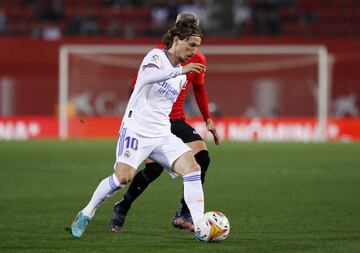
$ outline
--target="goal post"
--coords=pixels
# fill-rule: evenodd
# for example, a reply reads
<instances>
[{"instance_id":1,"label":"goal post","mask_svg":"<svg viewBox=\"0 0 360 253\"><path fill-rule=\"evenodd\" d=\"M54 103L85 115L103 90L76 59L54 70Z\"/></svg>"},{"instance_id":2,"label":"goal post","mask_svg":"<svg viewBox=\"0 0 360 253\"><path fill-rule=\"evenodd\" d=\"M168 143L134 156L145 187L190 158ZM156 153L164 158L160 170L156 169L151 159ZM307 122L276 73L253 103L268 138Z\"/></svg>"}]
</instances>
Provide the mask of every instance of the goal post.
<instances>
[{"instance_id":1,"label":"goal post","mask_svg":"<svg viewBox=\"0 0 360 253\"><path fill-rule=\"evenodd\" d=\"M59 100L58 107L59 129L59 139L68 139L68 120L69 116L68 114L69 92L69 55L74 54L95 54L93 55L102 54L127 54L142 55L148 52L152 47L150 46L143 46L139 45L135 46L131 45L121 45L117 46L103 45L64 45L60 47L59 56Z\"/></svg>"},{"instance_id":2,"label":"goal post","mask_svg":"<svg viewBox=\"0 0 360 253\"><path fill-rule=\"evenodd\" d=\"M316 141L326 141L330 86L329 82L329 56L326 47L321 45L258 45L254 46L238 45L207 45L201 47L201 51L207 56L207 84L214 74L220 78L232 78L223 81L232 85L229 89L243 85L241 81L247 78L252 80L263 73L270 75L290 75L282 81L287 85L284 89L293 90L291 80L295 80L300 83L298 94L305 93L301 91L301 83L304 89L312 89L308 93L313 92L314 108L313 112L295 110L288 115L297 116L310 115L316 119ZM103 80L104 83L112 83L108 88L119 86L116 78L122 79L126 76L131 79L131 73L135 74L140 63L145 54L151 49L154 45L63 45L59 52L59 139L65 139L69 138L69 104L72 92L86 91L87 87L103 86L103 83L95 84L93 79ZM314 87L310 88L305 85L307 81L303 70L288 74L292 69L309 68L308 72L314 75ZM271 96L266 92L273 93L272 89L266 88L257 95L257 100L272 100L267 104L274 104L277 96ZM238 116L245 110L239 111L229 110L230 116ZM299 108L311 102L309 98L303 98L304 104L298 104ZM233 99L232 104L237 102L235 97L228 99ZM127 91L126 84L122 89ZM285 112L279 116L287 116ZM90 109L86 115L91 115ZM93 115L102 115L98 112ZM285 101L281 107L286 106ZM117 72L122 73L117 76ZM268 86L260 85L259 87Z\"/></svg>"}]
</instances>

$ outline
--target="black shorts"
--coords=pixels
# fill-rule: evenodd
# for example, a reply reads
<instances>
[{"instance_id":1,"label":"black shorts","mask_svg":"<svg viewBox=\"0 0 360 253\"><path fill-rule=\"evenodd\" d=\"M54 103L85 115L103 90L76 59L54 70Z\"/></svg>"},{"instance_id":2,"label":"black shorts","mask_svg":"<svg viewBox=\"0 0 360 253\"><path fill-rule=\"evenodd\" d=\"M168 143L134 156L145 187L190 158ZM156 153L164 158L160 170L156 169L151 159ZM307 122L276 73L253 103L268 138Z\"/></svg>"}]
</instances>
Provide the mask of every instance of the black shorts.
<instances>
[{"instance_id":1,"label":"black shorts","mask_svg":"<svg viewBox=\"0 0 360 253\"><path fill-rule=\"evenodd\" d=\"M185 143L188 143L194 141L200 140L202 141L203 140L200 135L196 132L197 131L184 121L182 120L171 120L171 132L178 137Z\"/></svg>"}]
</instances>

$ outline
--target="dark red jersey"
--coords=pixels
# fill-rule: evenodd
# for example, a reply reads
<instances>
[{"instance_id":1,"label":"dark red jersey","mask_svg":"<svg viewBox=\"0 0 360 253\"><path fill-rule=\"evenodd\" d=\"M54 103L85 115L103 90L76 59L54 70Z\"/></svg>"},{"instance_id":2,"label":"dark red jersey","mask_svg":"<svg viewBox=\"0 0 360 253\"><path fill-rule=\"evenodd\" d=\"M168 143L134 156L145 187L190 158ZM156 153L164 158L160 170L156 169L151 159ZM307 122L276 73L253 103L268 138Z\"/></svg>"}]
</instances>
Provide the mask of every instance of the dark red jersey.
<instances>
[{"instance_id":1,"label":"dark red jersey","mask_svg":"<svg viewBox=\"0 0 360 253\"><path fill-rule=\"evenodd\" d=\"M169 116L170 120L174 120L178 119L185 120L184 105L189 87L193 84L193 89L195 97L201 113L204 119L205 120L209 119L210 115L208 107L208 99L204 83L204 72L199 73L190 73L186 74L187 78L187 83L180 93L176 101L173 105L172 110ZM191 62L200 63L206 66L206 59L204 55L198 50L195 55L186 62L180 64L185 65ZM135 76L132 82L132 87L133 89L136 82L137 75ZM156 48L164 48L164 45L157 45Z\"/></svg>"}]
</instances>

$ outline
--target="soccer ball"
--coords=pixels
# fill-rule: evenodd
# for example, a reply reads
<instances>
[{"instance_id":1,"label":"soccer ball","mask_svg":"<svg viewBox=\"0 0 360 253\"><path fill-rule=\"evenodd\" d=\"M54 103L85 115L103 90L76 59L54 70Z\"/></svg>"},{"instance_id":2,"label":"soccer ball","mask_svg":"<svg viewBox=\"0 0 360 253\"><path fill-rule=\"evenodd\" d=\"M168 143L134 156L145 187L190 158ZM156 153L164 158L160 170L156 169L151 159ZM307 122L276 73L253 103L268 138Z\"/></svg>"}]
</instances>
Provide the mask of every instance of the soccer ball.
<instances>
[{"instance_id":1,"label":"soccer ball","mask_svg":"<svg viewBox=\"0 0 360 253\"><path fill-rule=\"evenodd\" d=\"M219 242L224 241L227 237L229 233L230 229L230 225L228 220L226 216L222 213L218 211L211 211L206 213L199 219L195 225L195 238L200 241L211 242Z\"/></svg>"}]
</instances>

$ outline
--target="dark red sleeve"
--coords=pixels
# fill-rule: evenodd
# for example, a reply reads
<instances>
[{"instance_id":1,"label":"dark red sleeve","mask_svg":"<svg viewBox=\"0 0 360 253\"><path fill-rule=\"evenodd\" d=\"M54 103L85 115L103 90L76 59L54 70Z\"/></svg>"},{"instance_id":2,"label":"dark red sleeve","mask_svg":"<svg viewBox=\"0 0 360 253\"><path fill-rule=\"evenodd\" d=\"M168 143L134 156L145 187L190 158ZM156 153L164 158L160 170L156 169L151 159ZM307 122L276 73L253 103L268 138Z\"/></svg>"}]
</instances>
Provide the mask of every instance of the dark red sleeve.
<instances>
[{"instance_id":1,"label":"dark red sleeve","mask_svg":"<svg viewBox=\"0 0 360 253\"><path fill-rule=\"evenodd\" d=\"M211 117L208 106L208 99L206 90L204 82L204 77L205 73L203 72L201 73L196 75L196 77L193 82L193 88L195 97L201 113L205 121ZM206 65L206 60L205 56L201 54L200 57L200 62L205 65Z\"/></svg>"},{"instance_id":2,"label":"dark red sleeve","mask_svg":"<svg viewBox=\"0 0 360 253\"><path fill-rule=\"evenodd\" d=\"M193 84L193 88L195 97L201 113L205 121L211 117L208 106L208 99L205 87L205 85L197 85Z\"/></svg>"}]
</instances>

